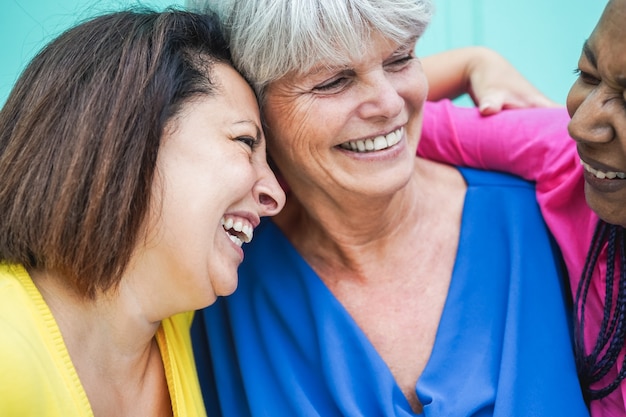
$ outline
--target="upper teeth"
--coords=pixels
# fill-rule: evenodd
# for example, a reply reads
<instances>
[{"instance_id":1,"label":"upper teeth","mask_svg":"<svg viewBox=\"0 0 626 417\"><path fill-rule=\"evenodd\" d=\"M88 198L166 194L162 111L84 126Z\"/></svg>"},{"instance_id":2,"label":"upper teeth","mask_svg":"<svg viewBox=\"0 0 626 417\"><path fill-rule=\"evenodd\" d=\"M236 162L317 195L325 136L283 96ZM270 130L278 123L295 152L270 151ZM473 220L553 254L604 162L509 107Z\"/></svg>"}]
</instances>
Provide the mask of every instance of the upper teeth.
<instances>
[{"instance_id":1,"label":"upper teeth","mask_svg":"<svg viewBox=\"0 0 626 417\"><path fill-rule=\"evenodd\" d=\"M626 177L626 173L623 172L603 171L595 169L581 159L580 161L585 170L600 179L616 179L614 178L625 179Z\"/></svg>"},{"instance_id":2,"label":"upper teeth","mask_svg":"<svg viewBox=\"0 0 626 417\"><path fill-rule=\"evenodd\" d=\"M388 148L398 143L401 139L403 135L403 127L386 135L381 135L376 137L363 140L359 140L342 143L340 146L345 149L360 152L367 152L376 151Z\"/></svg>"},{"instance_id":3,"label":"upper teeth","mask_svg":"<svg viewBox=\"0 0 626 417\"><path fill-rule=\"evenodd\" d=\"M233 218L226 218L222 217L221 222L222 226L228 233L229 238L236 244L241 247L243 243L248 243L252 240L253 234L253 227L249 223L245 222L241 219L233 220Z\"/></svg>"}]
</instances>

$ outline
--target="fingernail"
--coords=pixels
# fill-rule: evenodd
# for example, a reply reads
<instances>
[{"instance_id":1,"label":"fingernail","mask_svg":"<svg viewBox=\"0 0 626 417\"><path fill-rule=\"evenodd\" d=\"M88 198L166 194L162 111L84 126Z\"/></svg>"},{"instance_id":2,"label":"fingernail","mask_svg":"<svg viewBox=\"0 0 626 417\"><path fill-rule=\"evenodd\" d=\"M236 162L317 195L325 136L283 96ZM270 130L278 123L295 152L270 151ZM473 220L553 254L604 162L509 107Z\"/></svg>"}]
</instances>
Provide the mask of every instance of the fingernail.
<instances>
[{"instance_id":1,"label":"fingernail","mask_svg":"<svg viewBox=\"0 0 626 417\"><path fill-rule=\"evenodd\" d=\"M482 113L485 110L489 109L491 107L491 103L487 102L484 102L480 104L479 109Z\"/></svg>"}]
</instances>

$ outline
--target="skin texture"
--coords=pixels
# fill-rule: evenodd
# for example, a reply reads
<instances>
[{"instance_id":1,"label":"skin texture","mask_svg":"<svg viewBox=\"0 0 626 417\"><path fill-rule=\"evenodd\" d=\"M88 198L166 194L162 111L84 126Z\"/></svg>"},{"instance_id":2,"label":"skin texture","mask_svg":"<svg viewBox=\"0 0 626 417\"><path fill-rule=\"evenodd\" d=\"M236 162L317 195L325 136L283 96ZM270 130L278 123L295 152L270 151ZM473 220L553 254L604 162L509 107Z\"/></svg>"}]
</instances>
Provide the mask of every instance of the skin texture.
<instances>
[{"instance_id":1,"label":"skin texture","mask_svg":"<svg viewBox=\"0 0 626 417\"><path fill-rule=\"evenodd\" d=\"M157 202L152 218L153 225L145 248L139 249L135 258L133 272L139 276L151 276L155 285L163 293L158 297L150 296L146 301L153 300L162 305L165 300L172 305L166 316L175 312L201 308L211 304L217 297L231 294L237 287L237 269L243 258L243 250L231 241L221 224L221 218L225 216L253 227L259 224L259 217L277 214L284 202L284 195L266 161L265 142L254 94L241 76L228 66L219 64L215 70L223 86L218 96L193 100L173 122L163 140L157 162L158 176L154 189Z\"/></svg>"},{"instance_id":2,"label":"skin texture","mask_svg":"<svg viewBox=\"0 0 626 417\"><path fill-rule=\"evenodd\" d=\"M577 143L577 149L581 160L596 170L605 172L625 173L626 169L626 58L624 52L626 45L626 0L614 0L609 2L601 18L584 46L578 64L579 76L570 91L567 100L567 108L572 119L569 125L569 133ZM590 207L606 222L626 227L626 212L623 207L626 202L626 180L618 178L610 179L600 179L586 171L585 176L585 196Z\"/></svg>"},{"instance_id":3,"label":"skin texture","mask_svg":"<svg viewBox=\"0 0 626 417\"><path fill-rule=\"evenodd\" d=\"M421 132L422 110L428 89L420 61L413 56L414 40L398 46L374 33L364 55L337 69L321 63L318 69L305 74L289 75L269 85L263 109L267 121L268 149L292 191L284 210L273 219L359 325L387 364L414 411L422 409L414 389L431 353L448 289L458 242L461 213L466 186L459 172L449 166L415 157ZM343 148L344 144L391 134L397 131L401 134L398 143L365 153ZM412 245L406 244L409 235Z\"/></svg>"},{"instance_id":4,"label":"skin texture","mask_svg":"<svg viewBox=\"0 0 626 417\"><path fill-rule=\"evenodd\" d=\"M144 238L140 239L119 287L92 300L81 298L51 271L31 271L33 278L56 320L95 415L170 415L172 411L161 358L154 336L162 320L174 314L204 307L212 303L218 295L229 295L237 286L237 269L243 258L243 250L229 239L221 221L224 216L242 220L256 227L261 216L276 214L284 205L284 194L267 164L258 107L253 92L241 76L229 65L215 64L214 78L220 87L216 96L197 98L183 105L181 112L166 128L157 159L157 171L153 186L154 196Z\"/></svg>"},{"instance_id":5,"label":"skin texture","mask_svg":"<svg viewBox=\"0 0 626 417\"><path fill-rule=\"evenodd\" d=\"M413 44L398 48L375 36L374 49L348 69L337 68L313 70L310 74L287 76L272 84L268 90L265 112L273 140L269 144L272 157L293 188L297 190L306 185L309 192L317 194L322 198L336 201L344 198L346 189L363 194L386 194L404 185L414 166L416 150L421 130L421 108L429 90L419 61L411 56ZM389 133L404 126L407 138L398 145L393 156L385 157L377 156L376 161L362 163L368 155L371 160L373 154L357 154L338 148L341 143ZM398 177L397 181L391 181L391 177ZM371 180L362 181L365 176ZM381 185L390 188L380 189Z\"/></svg>"}]
</instances>

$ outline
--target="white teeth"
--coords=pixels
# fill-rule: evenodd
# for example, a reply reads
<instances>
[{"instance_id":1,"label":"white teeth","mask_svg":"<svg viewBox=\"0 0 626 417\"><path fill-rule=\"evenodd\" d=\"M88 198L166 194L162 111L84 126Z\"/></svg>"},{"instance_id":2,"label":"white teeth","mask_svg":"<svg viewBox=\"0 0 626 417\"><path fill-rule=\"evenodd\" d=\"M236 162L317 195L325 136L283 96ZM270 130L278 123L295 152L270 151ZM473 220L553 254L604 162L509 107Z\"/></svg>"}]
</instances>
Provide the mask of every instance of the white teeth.
<instances>
[{"instance_id":1,"label":"white teeth","mask_svg":"<svg viewBox=\"0 0 626 417\"><path fill-rule=\"evenodd\" d=\"M395 145L400 141L403 135L403 127L386 135L383 135L363 140L359 140L342 143L340 146L344 149L359 152L359 153L383 150Z\"/></svg>"},{"instance_id":2,"label":"white teeth","mask_svg":"<svg viewBox=\"0 0 626 417\"><path fill-rule=\"evenodd\" d=\"M237 245L240 247L241 247L243 243L237 236L231 235L229 233L229 238Z\"/></svg>"},{"instance_id":3,"label":"white teeth","mask_svg":"<svg viewBox=\"0 0 626 417\"><path fill-rule=\"evenodd\" d=\"M603 171L597 170L592 167L581 159L580 162L586 171L592 174L597 178L602 179L613 179L617 178L622 179L626 179L626 173L622 172L607 171Z\"/></svg>"},{"instance_id":4,"label":"white teeth","mask_svg":"<svg viewBox=\"0 0 626 417\"><path fill-rule=\"evenodd\" d=\"M222 218L222 224L226 230L231 229L233 226L233 219L231 218L226 219Z\"/></svg>"},{"instance_id":5,"label":"white teeth","mask_svg":"<svg viewBox=\"0 0 626 417\"><path fill-rule=\"evenodd\" d=\"M253 236L253 226L244 220L240 219L235 220L230 217L226 219L223 217L221 220L221 224L231 240L240 247L244 243L248 243L252 240Z\"/></svg>"},{"instance_id":6,"label":"white teeth","mask_svg":"<svg viewBox=\"0 0 626 417\"><path fill-rule=\"evenodd\" d=\"M380 137L376 137L374 141L374 149L376 150L380 150L385 148L389 145L387 143L386 138L378 136Z\"/></svg>"}]
</instances>

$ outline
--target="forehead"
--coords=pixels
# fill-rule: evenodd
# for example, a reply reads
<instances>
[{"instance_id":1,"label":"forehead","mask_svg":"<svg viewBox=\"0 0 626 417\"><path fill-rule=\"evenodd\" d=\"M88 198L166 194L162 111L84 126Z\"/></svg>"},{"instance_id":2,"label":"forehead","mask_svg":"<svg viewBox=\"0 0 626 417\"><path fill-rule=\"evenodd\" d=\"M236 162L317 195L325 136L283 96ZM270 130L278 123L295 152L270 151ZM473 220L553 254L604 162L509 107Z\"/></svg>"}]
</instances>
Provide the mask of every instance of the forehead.
<instances>
[{"instance_id":1,"label":"forehead","mask_svg":"<svg viewBox=\"0 0 626 417\"><path fill-rule=\"evenodd\" d=\"M596 56L599 66L605 66L612 71L616 71L626 73L626 32L626 0L611 0L605 9L597 25L589 38L588 43L592 51Z\"/></svg>"},{"instance_id":2,"label":"forehead","mask_svg":"<svg viewBox=\"0 0 626 417\"><path fill-rule=\"evenodd\" d=\"M603 38L601 41L612 44L626 44L626 0L611 0L607 5L597 25L592 34L592 38Z\"/></svg>"}]
</instances>

